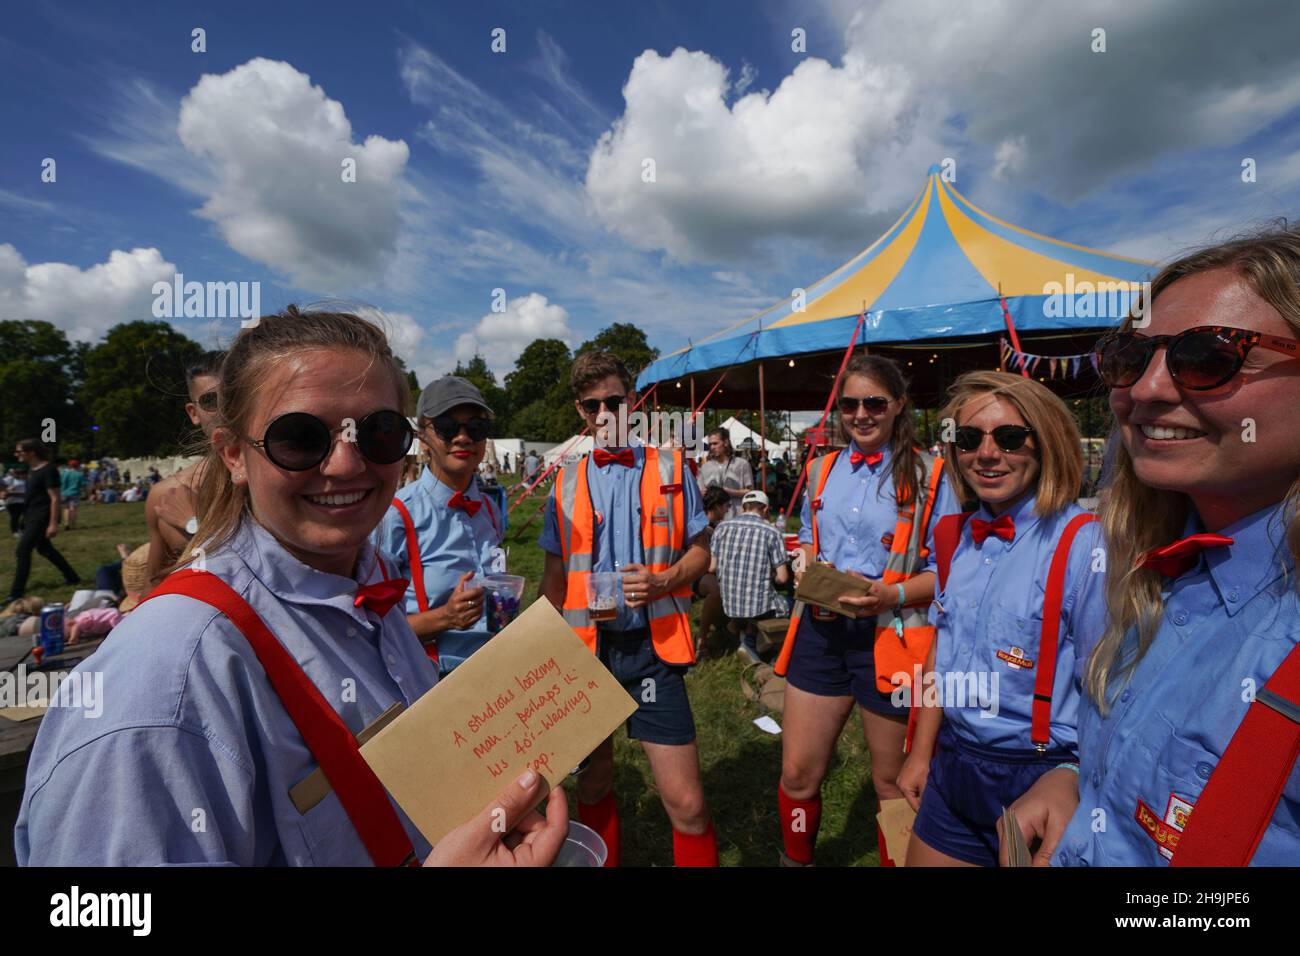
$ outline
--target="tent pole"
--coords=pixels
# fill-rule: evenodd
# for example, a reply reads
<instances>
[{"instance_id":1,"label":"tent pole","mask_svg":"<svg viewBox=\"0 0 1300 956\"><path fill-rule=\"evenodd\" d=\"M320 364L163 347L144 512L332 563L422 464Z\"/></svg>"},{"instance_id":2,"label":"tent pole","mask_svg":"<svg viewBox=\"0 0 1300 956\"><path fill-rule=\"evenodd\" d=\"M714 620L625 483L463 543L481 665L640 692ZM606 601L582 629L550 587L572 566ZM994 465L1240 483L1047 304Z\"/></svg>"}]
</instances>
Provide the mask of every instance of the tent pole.
<instances>
[{"instance_id":1,"label":"tent pole","mask_svg":"<svg viewBox=\"0 0 1300 956\"><path fill-rule=\"evenodd\" d=\"M1018 352L1023 352L1020 342L1012 320L1006 300L1002 293L1001 283L998 284L999 298L1012 346ZM1023 365L1020 370L1023 376L1027 378L1031 377L1027 369Z\"/></svg>"},{"instance_id":2,"label":"tent pole","mask_svg":"<svg viewBox=\"0 0 1300 956\"><path fill-rule=\"evenodd\" d=\"M767 488L766 478L767 474L767 462L765 428L765 389L763 365L760 361L758 368L760 408L759 430L760 434L760 466L761 482L760 487L765 493Z\"/></svg>"}]
</instances>

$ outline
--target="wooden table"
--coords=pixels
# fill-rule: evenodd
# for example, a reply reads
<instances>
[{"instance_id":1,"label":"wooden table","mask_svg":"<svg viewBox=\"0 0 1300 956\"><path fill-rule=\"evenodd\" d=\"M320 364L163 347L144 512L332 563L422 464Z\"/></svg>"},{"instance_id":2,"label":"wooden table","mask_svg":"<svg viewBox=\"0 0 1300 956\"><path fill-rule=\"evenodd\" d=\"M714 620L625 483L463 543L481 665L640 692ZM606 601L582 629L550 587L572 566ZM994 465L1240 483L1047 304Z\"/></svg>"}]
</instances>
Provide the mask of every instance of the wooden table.
<instances>
[{"instance_id":1,"label":"wooden table","mask_svg":"<svg viewBox=\"0 0 1300 956\"><path fill-rule=\"evenodd\" d=\"M22 721L11 721L0 715L0 866L14 865L12 834L24 787L27 768L33 744L43 718L37 717ZM25 674L34 668L29 653L31 649L31 638L16 637L0 638L0 671L16 672L21 662ZM52 659L52 670L70 671L100 646L102 639L65 646L65 651Z\"/></svg>"}]
</instances>

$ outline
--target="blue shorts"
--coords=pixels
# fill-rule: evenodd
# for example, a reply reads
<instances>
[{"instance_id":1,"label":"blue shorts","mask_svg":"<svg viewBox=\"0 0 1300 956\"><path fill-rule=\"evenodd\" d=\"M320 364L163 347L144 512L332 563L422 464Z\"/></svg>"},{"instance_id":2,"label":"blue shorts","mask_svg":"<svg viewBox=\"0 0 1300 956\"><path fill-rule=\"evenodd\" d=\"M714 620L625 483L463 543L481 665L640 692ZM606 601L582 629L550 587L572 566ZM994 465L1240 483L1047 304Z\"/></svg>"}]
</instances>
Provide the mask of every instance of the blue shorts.
<instances>
[{"instance_id":1,"label":"blue shorts","mask_svg":"<svg viewBox=\"0 0 1300 956\"><path fill-rule=\"evenodd\" d=\"M999 841L996 827L1003 809L1024 794L1042 774L1065 762L1077 762L1077 757L1067 750L1035 751L1001 750L978 745L961 738L945 723L941 727L918 814L913 826L913 834L935 850L968 863L992 867L998 866Z\"/></svg>"},{"instance_id":2,"label":"blue shorts","mask_svg":"<svg viewBox=\"0 0 1300 956\"><path fill-rule=\"evenodd\" d=\"M786 679L790 685L811 694L833 697L852 696L860 706L875 713L906 718L909 712L906 706L895 706L889 694L880 692L877 687L874 660L876 616L853 620L839 615L828 621L814 619L812 607L805 607L801 615Z\"/></svg>"},{"instance_id":3,"label":"blue shorts","mask_svg":"<svg viewBox=\"0 0 1300 956\"><path fill-rule=\"evenodd\" d=\"M628 720L627 731L630 738L652 743L683 746L696 740L696 731L684 681L688 667L664 664L655 653L649 630L643 628L620 633L600 629L598 644L599 658L639 706Z\"/></svg>"}]
</instances>

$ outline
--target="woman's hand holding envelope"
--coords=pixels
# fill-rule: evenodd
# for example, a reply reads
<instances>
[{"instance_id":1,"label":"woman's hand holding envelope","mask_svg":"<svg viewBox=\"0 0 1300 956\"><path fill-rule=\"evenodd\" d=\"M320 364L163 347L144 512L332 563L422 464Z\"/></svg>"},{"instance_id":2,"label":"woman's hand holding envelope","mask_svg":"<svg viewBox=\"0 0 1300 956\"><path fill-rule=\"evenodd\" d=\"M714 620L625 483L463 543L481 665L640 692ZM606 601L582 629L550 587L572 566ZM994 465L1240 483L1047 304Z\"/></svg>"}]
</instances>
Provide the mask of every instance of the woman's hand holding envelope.
<instances>
[{"instance_id":1,"label":"woman's hand holding envelope","mask_svg":"<svg viewBox=\"0 0 1300 956\"><path fill-rule=\"evenodd\" d=\"M447 834L433 849L424 862L424 866L513 866L546 867L553 863L565 841L569 825L567 799L562 788L552 789L547 797L544 817L535 807L548 785L542 776L530 768L508 786L478 816Z\"/></svg>"},{"instance_id":2,"label":"woman's hand holding envelope","mask_svg":"<svg viewBox=\"0 0 1300 956\"><path fill-rule=\"evenodd\" d=\"M878 580L872 580L856 571L843 572L867 582L868 588L866 595L852 592L840 596L838 600L844 606L856 609L862 617L878 614L892 607L897 596L897 589L886 586Z\"/></svg>"}]
</instances>

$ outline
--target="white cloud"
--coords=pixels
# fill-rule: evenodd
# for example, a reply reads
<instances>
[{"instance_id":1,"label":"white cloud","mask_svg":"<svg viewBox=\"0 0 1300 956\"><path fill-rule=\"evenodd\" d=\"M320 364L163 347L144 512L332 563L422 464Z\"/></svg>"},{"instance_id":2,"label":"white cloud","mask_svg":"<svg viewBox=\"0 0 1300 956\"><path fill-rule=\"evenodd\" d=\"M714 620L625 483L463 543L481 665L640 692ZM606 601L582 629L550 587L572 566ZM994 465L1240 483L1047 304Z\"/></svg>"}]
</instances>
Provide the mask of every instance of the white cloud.
<instances>
[{"instance_id":1,"label":"white cloud","mask_svg":"<svg viewBox=\"0 0 1300 956\"><path fill-rule=\"evenodd\" d=\"M529 343L538 338L557 338L571 345L572 334L567 309L557 304L549 303L546 296L534 292L508 301L504 312L491 312L483 316L472 330L461 334L455 342L455 357L458 362L471 360L476 354L482 356L487 364L499 378L512 369L515 361Z\"/></svg>"},{"instance_id":2,"label":"white cloud","mask_svg":"<svg viewBox=\"0 0 1300 956\"><path fill-rule=\"evenodd\" d=\"M948 0L886 0L870 6L846 0L824 0L812 19L830 23L809 30L810 50L828 56L840 40L839 62L808 55L771 91L743 93L753 77L742 62L738 81L731 83L726 65L705 52L676 49L667 57L649 49L634 60L624 88L624 112L599 139L590 156L585 188L601 221L641 249L665 251L684 263L749 258L765 240L792 236L841 244L850 235L870 239L912 198L927 167L949 155L959 159L959 183L979 182L985 172L1066 203L1158 164L1163 158L1240 143L1300 107L1300 72L1296 72L1292 39L1300 26L1300 7L1276 1L1249 16L1237 16L1211 0L1105 0L1063 7L1011 0L956 6ZM1107 52L1092 53L1092 29L1107 29ZM654 158L657 181L642 182L642 162Z\"/></svg>"},{"instance_id":3,"label":"white cloud","mask_svg":"<svg viewBox=\"0 0 1300 956\"><path fill-rule=\"evenodd\" d=\"M65 331L72 340L96 341L111 327L122 322L139 320L152 321L152 283L171 280L177 268L165 260L157 248L136 248L129 252L113 250L106 261L84 269L69 264L54 262L28 264L14 246L0 243L0 319L48 321Z\"/></svg>"},{"instance_id":4,"label":"white cloud","mask_svg":"<svg viewBox=\"0 0 1300 956\"><path fill-rule=\"evenodd\" d=\"M397 243L399 194L409 151L405 143L373 135L357 144L342 105L289 63L256 58L222 75L204 75L181 103L177 133L186 150L209 165L214 184L199 214L215 223L233 250L282 272L298 285L332 293L379 279ZM355 182L343 181L344 160L355 160Z\"/></svg>"}]
</instances>

